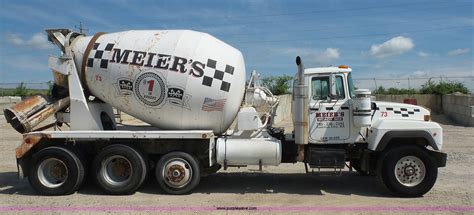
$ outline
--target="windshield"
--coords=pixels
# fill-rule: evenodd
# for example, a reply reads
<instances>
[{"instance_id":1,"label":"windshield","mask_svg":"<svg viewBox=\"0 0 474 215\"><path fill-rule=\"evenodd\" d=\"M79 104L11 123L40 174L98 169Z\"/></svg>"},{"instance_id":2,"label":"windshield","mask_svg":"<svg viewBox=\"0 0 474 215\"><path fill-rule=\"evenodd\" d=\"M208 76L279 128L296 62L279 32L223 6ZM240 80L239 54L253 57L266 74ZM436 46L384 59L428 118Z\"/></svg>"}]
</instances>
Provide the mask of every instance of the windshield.
<instances>
[{"instance_id":1,"label":"windshield","mask_svg":"<svg viewBox=\"0 0 474 215\"><path fill-rule=\"evenodd\" d=\"M351 73L349 73L348 76L348 81L349 93L351 98L355 98L355 88L352 77Z\"/></svg>"}]
</instances>

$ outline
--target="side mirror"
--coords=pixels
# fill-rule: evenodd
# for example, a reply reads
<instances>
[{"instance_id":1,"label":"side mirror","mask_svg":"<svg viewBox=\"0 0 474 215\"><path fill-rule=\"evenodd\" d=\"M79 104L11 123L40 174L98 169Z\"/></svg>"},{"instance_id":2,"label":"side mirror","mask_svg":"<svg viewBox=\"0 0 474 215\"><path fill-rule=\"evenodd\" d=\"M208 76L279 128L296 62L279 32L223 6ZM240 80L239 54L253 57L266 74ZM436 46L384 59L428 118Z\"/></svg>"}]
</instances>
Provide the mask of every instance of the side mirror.
<instances>
[{"instance_id":1,"label":"side mirror","mask_svg":"<svg viewBox=\"0 0 474 215\"><path fill-rule=\"evenodd\" d=\"M331 74L329 78L329 85L330 83L329 90L329 96L331 99L335 99L338 98L337 90L336 85L336 76L333 74Z\"/></svg>"}]
</instances>

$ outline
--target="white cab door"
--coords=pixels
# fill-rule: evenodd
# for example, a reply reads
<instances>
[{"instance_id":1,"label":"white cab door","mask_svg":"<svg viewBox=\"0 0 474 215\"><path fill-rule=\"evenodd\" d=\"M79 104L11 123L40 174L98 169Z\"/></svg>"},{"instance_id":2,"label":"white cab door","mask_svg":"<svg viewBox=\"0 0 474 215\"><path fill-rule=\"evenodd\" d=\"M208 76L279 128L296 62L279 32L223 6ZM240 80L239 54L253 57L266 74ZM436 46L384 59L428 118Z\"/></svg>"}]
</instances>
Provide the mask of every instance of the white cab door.
<instances>
[{"instance_id":1,"label":"white cab door","mask_svg":"<svg viewBox=\"0 0 474 215\"><path fill-rule=\"evenodd\" d=\"M309 143L343 143L350 138L351 126L350 106L347 92L345 92L344 81L344 76L341 74L336 76L336 86L338 98L329 98L329 75L325 76L315 76L310 78L309 91L309 130L310 134Z\"/></svg>"}]
</instances>

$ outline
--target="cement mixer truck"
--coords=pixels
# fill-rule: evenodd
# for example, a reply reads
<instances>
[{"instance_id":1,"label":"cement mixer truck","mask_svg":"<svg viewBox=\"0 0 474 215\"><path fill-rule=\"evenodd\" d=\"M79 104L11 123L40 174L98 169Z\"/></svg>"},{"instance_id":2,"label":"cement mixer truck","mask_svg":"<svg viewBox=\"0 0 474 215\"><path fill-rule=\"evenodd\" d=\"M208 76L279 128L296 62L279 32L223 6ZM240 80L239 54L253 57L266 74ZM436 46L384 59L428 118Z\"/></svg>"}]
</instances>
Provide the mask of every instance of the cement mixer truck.
<instances>
[{"instance_id":1,"label":"cement mixer truck","mask_svg":"<svg viewBox=\"0 0 474 215\"><path fill-rule=\"evenodd\" d=\"M292 128L287 130L275 126L272 120L279 101L270 91L259 83L257 74L253 72L246 84L244 59L240 51L208 34L189 30L142 30L111 33L100 33L90 36L64 29L48 29L48 39L60 49L60 57L50 56L48 62L54 76L54 84L50 97L39 95L31 97L4 111L7 122L24 137L16 152L17 163L20 177L26 177L34 190L43 195L66 195L80 189L86 178L93 180L104 193L119 195L134 193L150 175L154 176L160 188L168 194L188 194L199 184L201 177L228 168L255 165L261 169L266 166L276 166L282 163L304 163L306 174L321 171L337 174L347 167L362 175L375 176L394 194L407 197L420 196L428 192L435 184L438 168L446 166L446 154L442 152L442 128L431 120L430 110L416 105L371 101L370 90L356 89L352 81L351 68L346 66L315 68L305 68L300 57L296 58L296 73L292 91ZM113 108L146 122L148 126L134 126L115 123ZM43 125L44 119L54 117L53 123Z\"/></svg>"}]
</instances>

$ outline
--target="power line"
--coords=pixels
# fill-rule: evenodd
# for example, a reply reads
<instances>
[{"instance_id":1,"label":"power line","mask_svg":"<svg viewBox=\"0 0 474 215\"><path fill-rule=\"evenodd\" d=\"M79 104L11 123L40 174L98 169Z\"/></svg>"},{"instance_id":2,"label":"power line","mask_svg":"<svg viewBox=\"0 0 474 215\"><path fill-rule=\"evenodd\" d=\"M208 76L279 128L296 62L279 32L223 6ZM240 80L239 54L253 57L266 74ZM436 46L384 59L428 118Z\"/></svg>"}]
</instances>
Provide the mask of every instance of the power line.
<instances>
[{"instance_id":1,"label":"power line","mask_svg":"<svg viewBox=\"0 0 474 215\"><path fill-rule=\"evenodd\" d=\"M421 30L417 30L398 32L381 33L375 34L361 34L357 35L335 36L328 37L312 38L305 38L295 39L273 40L269 40L247 41L238 41L235 43L241 43L239 44L246 43L264 43L283 42L304 41L324 40L327 39L344 39L351 38L364 37L383 36L396 34L405 33L416 33L434 31L448 30L466 28L470 28L474 27L470 25L468 26L458 26L439 28L427 29Z\"/></svg>"},{"instance_id":2,"label":"power line","mask_svg":"<svg viewBox=\"0 0 474 215\"><path fill-rule=\"evenodd\" d=\"M265 14L257 15L237 16L227 16L226 18L236 19L245 18L252 18L265 17L286 16L301 15L305 14L324 13L340 12L349 11L357 11L364 10L379 9L386 8L403 7L413 5L418 5L423 3L419 2L417 3L393 4L394 5L373 6L370 7L352 8L335 9L319 10L304 11L289 13L283 13Z\"/></svg>"},{"instance_id":3,"label":"power line","mask_svg":"<svg viewBox=\"0 0 474 215\"><path fill-rule=\"evenodd\" d=\"M302 29L290 30L292 33L297 32L317 32L334 29L343 29L345 30L351 28L359 28L362 26L358 26L351 24L349 25L342 25L330 27L323 27L307 29ZM416 24L418 23L413 23L413 20L404 20L402 21L398 21L390 23L382 23L369 25L365 25L362 27L388 26L391 26L389 25L404 23ZM262 34L261 32L259 33L254 32L252 33L246 33L226 34L222 34L220 35L232 36L255 35ZM266 34L270 34L275 35L273 34L284 33L286 34L290 31L287 29L283 31L267 31L263 32ZM445 16L444 18L440 18L424 20L422 21L432 21L430 22L441 20L446 20Z\"/></svg>"},{"instance_id":4,"label":"power line","mask_svg":"<svg viewBox=\"0 0 474 215\"><path fill-rule=\"evenodd\" d=\"M186 28L190 28L194 27L198 29L200 28L213 27L228 26L232 25L236 26L237 25L251 25L269 23L279 23L286 22L299 21L311 19L314 19L314 17L305 17L307 18L288 19L284 19L274 20L276 19L268 20L263 20L243 22L238 23L240 22L234 23L223 21L226 23L218 26L214 23L209 25L189 26L184 27ZM442 5L449 3L448 6L452 7L454 5L450 2L448 2L438 5L429 5L425 6L423 11L417 11L417 13L424 12L426 12L428 8L429 9L445 9L447 8L446 4L445 6ZM333 16L325 17L324 18L328 19L345 18L352 17L356 17L360 16L360 14L356 15L350 15L346 14L340 15L338 14L337 16ZM407 10L397 11L390 11L392 12L384 11L380 11L370 14L382 14L384 15L392 13L398 13L402 12L411 11L411 9L405 9ZM462 6L465 7L465 4L462 5L458 5L453 7L458 7ZM360 10L354 10L357 11L363 11L362 9ZM352 10L350 9L346 9L350 11ZM434 7L431 6L436 6Z\"/></svg>"},{"instance_id":5,"label":"power line","mask_svg":"<svg viewBox=\"0 0 474 215\"><path fill-rule=\"evenodd\" d=\"M384 81L403 80L417 80L436 79L455 79L474 78L474 76L446 76L438 77L434 76L432 77L417 77L411 78L413 77L407 78L354 78L354 80L361 81L371 81L375 80L380 81L378 80Z\"/></svg>"}]
</instances>

